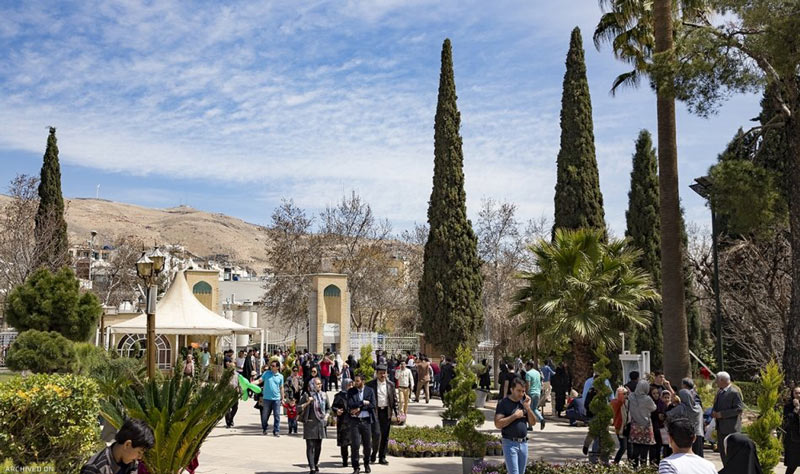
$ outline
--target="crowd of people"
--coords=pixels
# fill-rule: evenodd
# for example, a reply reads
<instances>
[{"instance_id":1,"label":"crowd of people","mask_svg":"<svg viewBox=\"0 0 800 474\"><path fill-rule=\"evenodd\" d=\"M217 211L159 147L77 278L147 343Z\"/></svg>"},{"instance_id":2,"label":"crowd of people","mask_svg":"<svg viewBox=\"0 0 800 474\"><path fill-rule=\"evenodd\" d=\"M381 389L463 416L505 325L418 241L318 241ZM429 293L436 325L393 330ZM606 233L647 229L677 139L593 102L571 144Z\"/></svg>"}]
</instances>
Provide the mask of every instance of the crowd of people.
<instances>
[{"instance_id":1,"label":"crowd of people","mask_svg":"<svg viewBox=\"0 0 800 474\"><path fill-rule=\"evenodd\" d=\"M230 384L255 399L263 435L281 436L281 411L287 417L286 432L290 435L298 434L298 423L302 423L309 471L316 474L329 420L335 420L337 444L344 467L352 466L354 473L368 472L375 463L387 465L388 440L392 424L403 424L410 403L430 402L432 392L444 398L456 374L452 359L444 355L433 361L423 354L390 355L377 350L372 366L376 378L368 380L361 374L359 362L351 354L345 361L338 353L312 354L307 351L291 356L281 349L264 356L254 349L224 352L223 366L237 372ZM741 432L744 406L741 394L725 371L714 375L718 390L712 406L704 407L691 378L682 379L680 387L673 387L660 370L644 377L635 371L628 373L628 382L614 390L606 379L618 447L611 462L634 466L657 465L660 473L716 473L714 465L703 458L706 441L719 451L725 474L760 473L755 444ZM571 426L594 418L589 406L596 395L593 373L584 383L580 393L574 390L572 377L566 361L556 366L549 360L540 368L531 360L525 363L519 358L510 363L500 360L497 381L503 397L496 406L494 424L501 433L505 463L509 474L524 474L528 459L529 433L536 425L545 430L544 408L550 403L552 417L567 417ZM152 433L145 424L131 419L117 434L116 442L92 458L81 473L130 472L124 469L153 444ZM794 474L800 461L800 387L796 387L783 410L786 474ZM205 368L210 364L207 349L195 359L188 353L183 374L193 375L196 363ZM491 369L485 358L480 365L477 388L490 390ZM583 453L596 460L600 442L587 434L583 443ZM232 429L239 405L238 399L225 416L225 426ZM335 392L331 401L328 392Z\"/></svg>"},{"instance_id":2,"label":"crowd of people","mask_svg":"<svg viewBox=\"0 0 800 474\"><path fill-rule=\"evenodd\" d=\"M442 395L449 390L454 374L452 359L442 356L437 363L423 354L387 355L386 351L376 351L373 367L376 376L372 381L357 372L360 366L351 354L345 361L340 355L330 352L323 354L313 354L306 351L291 359L286 351L276 350L265 358L254 349L239 351L234 358L234 351L225 351L224 366L235 370L240 377L230 382L239 390L251 390L256 402L255 407L260 411L262 433L279 437L281 430L281 407L287 419L287 434L298 434L298 421L303 424L303 434L310 473L318 472L322 441L327 436L328 414L336 420L336 437L344 467L352 466L354 473L370 472L373 464L387 465L388 438L392 423L402 424L405 420L410 402L430 402L431 390ZM237 400L225 417L226 427L233 428L239 404ZM331 402L327 392L336 392ZM251 387L260 387L261 394L257 393ZM363 448L363 464L360 454ZM242 379L247 381L243 388Z\"/></svg>"},{"instance_id":3,"label":"crowd of people","mask_svg":"<svg viewBox=\"0 0 800 474\"><path fill-rule=\"evenodd\" d=\"M714 377L718 389L712 405L705 408L691 378L682 379L680 387L674 388L661 371L655 371L646 378L633 370L627 383L613 391L609 382L605 381L610 393L608 399L613 412L613 429L617 438L618 448L611 462L618 464L627 463L635 469L648 464L658 466L659 473L717 473L715 466L704 458L704 446L707 441L719 451L723 465L722 474L761 473L754 442L741 432L744 407L741 392L732 383L729 373L719 372ZM544 380L548 378L554 401L552 414L561 418L563 410L572 427L579 421L587 423L594 417L589 406L597 393L594 387L595 373L584 382L582 393L573 390L571 376L566 362L554 368L551 360L538 369L532 360L524 364L518 358L513 364L501 362L498 382L505 397L496 407L495 427L501 430L505 463L509 474L524 474L528 455L528 433L538 422L544 430L544 417L539 411L547 403L550 393L544 389ZM795 387L783 411L784 463L788 474L794 474L800 462L800 387ZM587 433L583 445L583 453L596 460L599 453L599 442Z\"/></svg>"}]
</instances>

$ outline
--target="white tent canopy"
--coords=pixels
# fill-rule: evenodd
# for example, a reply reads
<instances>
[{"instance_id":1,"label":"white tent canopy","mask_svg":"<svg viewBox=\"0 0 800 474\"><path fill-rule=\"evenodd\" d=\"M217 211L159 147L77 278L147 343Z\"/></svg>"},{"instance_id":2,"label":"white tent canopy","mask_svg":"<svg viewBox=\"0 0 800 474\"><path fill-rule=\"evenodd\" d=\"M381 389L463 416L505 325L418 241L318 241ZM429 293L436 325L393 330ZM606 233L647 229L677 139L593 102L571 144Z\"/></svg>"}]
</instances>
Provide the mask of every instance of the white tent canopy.
<instances>
[{"instance_id":1,"label":"white tent canopy","mask_svg":"<svg viewBox=\"0 0 800 474\"><path fill-rule=\"evenodd\" d=\"M218 336L236 334L253 334L261 332L261 328L250 328L226 319L206 307L191 292L182 270L176 276L172 284L157 305L155 320L155 334L170 335L213 335ZM112 325L108 327L110 333L120 333L139 334L146 333L147 321L147 314L142 314L129 320Z\"/></svg>"}]
</instances>

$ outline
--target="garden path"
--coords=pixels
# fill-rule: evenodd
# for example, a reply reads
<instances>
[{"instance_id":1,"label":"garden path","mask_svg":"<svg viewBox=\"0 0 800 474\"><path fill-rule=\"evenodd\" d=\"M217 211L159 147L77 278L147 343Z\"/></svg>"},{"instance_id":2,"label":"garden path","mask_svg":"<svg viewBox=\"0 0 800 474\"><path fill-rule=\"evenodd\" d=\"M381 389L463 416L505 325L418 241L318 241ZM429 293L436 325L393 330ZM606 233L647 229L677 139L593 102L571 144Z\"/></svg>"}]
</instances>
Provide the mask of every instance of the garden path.
<instances>
[{"instance_id":1,"label":"garden path","mask_svg":"<svg viewBox=\"0 0 800 474\"><path fill-rule=\"evenodd\" d=\"M305 457L305 444L302 438L302 423L300 427L300 435L286 436L286 418L281 418L282 437L277 438L261 435L259 413L253 407L253 401L240 402L235 428L227 429L221 421L203 445L199 459L200 466L196 474L283 474L308 472ZM556 463L585 459L581 452L582 442L587 431L587 427L569 427L566 420L547 417L548 422L545 431L540 431L537 426L531 433L530 454L532 459L543 459ZM461 459L456 457L416 458L390 457L388 466L375 465L372 470L376 474L456 474L461 472ZM412 403L409 407L408 424L416 426L433 426L441 424L442 403L435 398L430 404ZM352 472L352 468L342 468L335 436L335 428L329 428L329 438L324 440L320 463L321 473L347 474ZM494 405L490 401L484 411L487 420L481 429L497 433L493 426ZM711 453L705 456L721 468L718 454ZM785 470L782 465L775 468L776 474L783 474ZM501 463L502 457L497 456L486 459Z\"/></svg>"}]
</instances>

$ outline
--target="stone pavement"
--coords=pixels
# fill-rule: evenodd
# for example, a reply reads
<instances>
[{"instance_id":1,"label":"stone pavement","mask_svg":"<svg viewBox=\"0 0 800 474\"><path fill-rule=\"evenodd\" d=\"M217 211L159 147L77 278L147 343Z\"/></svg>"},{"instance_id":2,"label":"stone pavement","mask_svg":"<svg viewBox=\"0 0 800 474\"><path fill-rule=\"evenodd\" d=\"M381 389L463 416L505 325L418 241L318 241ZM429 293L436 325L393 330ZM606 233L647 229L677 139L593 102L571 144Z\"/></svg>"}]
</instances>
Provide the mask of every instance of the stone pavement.
<instances>
[{"instance_id":1,"label":"stone pavement","mask_svg":"<svg viewBox=\"0 0 800 474\"><path fill-rule=\"evenodd\" d=\"M300 434L288 436L285 416L281 417L281 438L262 435L258 410L253 409L254 401L245 402L240 402L234 428L226 429L222 421L211 433L201 449L197 474L283 474L308 472L302 429L303 425L299 424ZM547 428L541 432L537 426L531 433L530 452L531 459L543 459L555 463L587 459L581 452L582 442L587 431L587 427L569 427L565 419L547 418ZM461 459L457 457L415 458L390 457L388 466L373 465L373 473L410 474L456 474L461 472ZM440 414L442 410L441 400L435 399L429 403L410 403L408 423L415 426L433 426L441 424ZM352 473L352 468L342 468L335 436L335 428L328 427L329 438L324 440L320 462L320 473ZM494 406L488 404L484 411L487 420L481 429L497 433L493 425ZM706 457L721 468L719 457L716 453L707 453ZM502 462L502 457L486 457L491 461ZM785 473L783 466L777 466L776 473Z\"/></svg>"}]
</instances>

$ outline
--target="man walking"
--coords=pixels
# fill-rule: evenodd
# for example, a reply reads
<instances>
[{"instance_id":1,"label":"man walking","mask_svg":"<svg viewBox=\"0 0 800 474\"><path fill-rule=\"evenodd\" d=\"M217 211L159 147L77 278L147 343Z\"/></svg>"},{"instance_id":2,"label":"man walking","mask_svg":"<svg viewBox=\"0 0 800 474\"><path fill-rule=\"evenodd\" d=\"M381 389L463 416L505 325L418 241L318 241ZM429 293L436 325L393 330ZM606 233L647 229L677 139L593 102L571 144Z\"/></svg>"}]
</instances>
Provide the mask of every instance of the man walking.
<instances>
[{"instance_id":1,"label":"man walking","mask_svg":"<svg viewBox=\"0 0 800 474\"><path fill-rule=\"evenodd\" d=\"M427 357L422 356L420 361L416 363L417 371L417 378L418 382L416 390L416 401L420 402L420 390L424 392L426 399L426 405L430 400L430 363Z\"/></svg>"},{"instance_id":2,"label":"man walking","mask_svg":"<svg viewBox=\"0 0 800 474\"><path fill-rule=\"evenodd\" d=\"M347 404L350 415L350 435L352 450L352 464L354 469L353 474L360 474L359 459L359 449L362 443L364 447L364 466L366 474L371 472L369 464L371 452L372 425L377 422L375 414L375 407L377 403L375 393L372 388L368 387L364 384L364 376L360 374L355 377L354 386L347 392Z\"/></svg>"},{"instance_id":3,"label":"man walking","mask_svg":"<svg viewBox=\"0 0 800 474\"><path fill-rule=\"evenodd\" d=\"M270 370L264 373L261 380L263 386L262 391L262 401L261 418L262 434L267 435L268 422L270 414L273 414L273 436L279 437L280 416L279 412L282 400L285 398L284 387L284 380L283 376L279 371L279 363L276 359L270 362Z\"/></svg>"},{"instance_id":4,"label":"man walking","mask_svg":"<svg viewBox=\"0 0 800 474\"><path fill-rule=\"evenodd\" d=\"M726 436L741 431L741 416L744 407L742 397L740 391L732 385L730 375L723 371L716 374L716 380L719 390L714 400L711 417L715 419L720 457L725 466L727 462L727 455L724 440Z\"/></svg>"},{"instance_id":5,"label":"man walking","mask_svg":"<svg viewBox=\"0 0 800 474\"><path fill-rule=\"evenodd\" d=\"M524 474L526 469L528 454L527 424L535 424L536 420L533 411L531 398L526 395L526 384L521 378L515 378L510 382L511 388L511 393L497 404L494 422L496 428L501 430L503 451L508 474Z\"/></svg>"},{"instance_id":6,"label":"man walking","mask_svg":"<svg viewBox=\"0 0 800 474\"><path fill-rule=\"evenodd\" d=\"M412 372L406 366L405 361L400 361L398 369L395 376L400 394L401 411L407 415L408 411L408 406L413 380Z\"/></svg>"},{"instance_id":7,"label":"man walking","mask_svg":"<svg viewBox=\"0 0 800 474\"><path fill-rule=\"evenodd\" d=\"M541 430L545 429L545 420L538 408L542 385L541 380L541 375L535 367L533 360L529 360L526 364L525 378L528 389L528 394L530 398L534 416L539 421Z\"/></svg>"},{"instance_id":8,"label":"man walking","mask_svg":"<svg viewBox=\"0 0 800 474\"><path fill-rule=\"evenodd\" d=\"M367 387L371 388L376 395L377 419L378 423L373 425L371 463L375 463L377 454L379 464L385 465L389 464L386 458L392 414L397 414L397 401L395 388L393 384L388 381L387 372L387 367L383 365L378 365L376 369L376 376L377 378L367 383Z\"/></svg>"}]
</instances>

